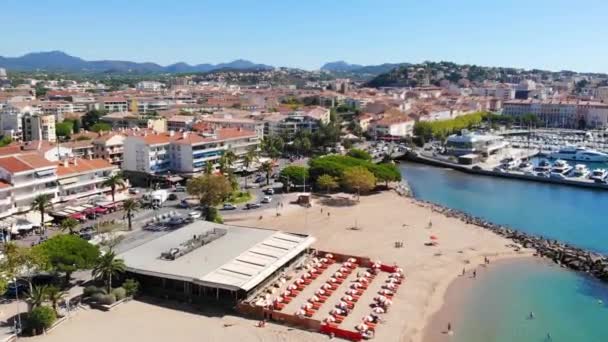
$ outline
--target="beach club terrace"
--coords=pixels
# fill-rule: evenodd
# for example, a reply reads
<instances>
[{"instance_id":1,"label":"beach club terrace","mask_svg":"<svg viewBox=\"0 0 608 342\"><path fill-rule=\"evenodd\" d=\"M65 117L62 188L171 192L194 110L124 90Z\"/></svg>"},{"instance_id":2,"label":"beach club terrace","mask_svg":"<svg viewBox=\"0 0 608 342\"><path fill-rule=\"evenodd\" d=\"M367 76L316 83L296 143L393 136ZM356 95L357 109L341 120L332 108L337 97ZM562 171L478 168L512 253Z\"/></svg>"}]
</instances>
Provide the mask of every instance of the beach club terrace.
<instances>
[{"instance_id":1,"label":"beach club terrace","mask_svg":"<svg viewBox=\"0 0 608 342\"><path fill-rule=\"evenodd\" d=\"M195 222L124 252L119 257L125 260L128 276L137 279L140 283L142 292L153 296L195 303L203 303L216 302L233 306L272 280L309 250L315 239L310 236L280 232L275 230L223 225L205 221Z\"/></svg>"}]
</instances>

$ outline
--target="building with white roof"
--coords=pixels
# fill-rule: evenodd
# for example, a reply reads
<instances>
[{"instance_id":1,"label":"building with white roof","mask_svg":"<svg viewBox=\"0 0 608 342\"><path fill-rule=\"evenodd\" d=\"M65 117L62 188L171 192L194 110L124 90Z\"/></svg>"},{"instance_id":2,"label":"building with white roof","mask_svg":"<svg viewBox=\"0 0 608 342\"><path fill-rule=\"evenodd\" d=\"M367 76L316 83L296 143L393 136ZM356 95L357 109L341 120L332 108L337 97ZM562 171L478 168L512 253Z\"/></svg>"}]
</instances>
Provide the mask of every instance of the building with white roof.
<instances>
[{"instance_id":1,"label":"building with white roof","mask_svg":"<svg viewBox=\"0 0 608 342\"><path fill-rule=\"evenodd\" d=\"M184 227L135 247L119 255L125 262L129 276L138 279L144 293L159 294L164 296L198 302L210 299L232 303L245 298L252 293L309 249L315 240L312 236L288 233L267 229L223 225L205 221L197 221Z\"/></svg>"},{"instance_id":2,"label":"building with white roof","mask_svg":"<svg viewBox=\"0 0 608 342\"><path fill-rule=\"evenodd\" d=\"M488 134L481 134L474 132L469 132L464 129L461 135L452 135L447 138L446 147L447 152L452 155L459 156L470 154L488 155L508 146L508 142L504 141L502 137Z\"/></svg>"}]
</instances>

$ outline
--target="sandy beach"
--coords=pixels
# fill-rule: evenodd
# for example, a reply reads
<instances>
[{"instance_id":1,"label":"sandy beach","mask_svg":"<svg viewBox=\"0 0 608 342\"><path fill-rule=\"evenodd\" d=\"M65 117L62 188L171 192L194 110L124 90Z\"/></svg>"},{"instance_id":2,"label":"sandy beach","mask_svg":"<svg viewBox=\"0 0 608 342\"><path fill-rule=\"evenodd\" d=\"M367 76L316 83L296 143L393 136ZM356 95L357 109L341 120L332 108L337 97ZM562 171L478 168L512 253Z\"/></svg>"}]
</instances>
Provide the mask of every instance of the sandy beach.
<instances>
[{"instance_id":1,"label":"sandy beach","mask_svg":"<svg viewBox=\"0 0 608 342\"><path fill-rule=\"evenodd\" d=\"M406 280L397 293L390 311L383 316L384 322L378 327L375 340L423 342L425 328L435 313L441 310L449 284L465 270L468 276L482 264L485 256L492 261L532 254L528 251L516 252L509 246L512 242L485 229L434 212L429 204L422 204L411 198L402 197L391 191L362 197L358 203L349 194L333 195L333 200L317 198L310 209L287 203L296 195L277 196L269 208L261 212L250 213L245 211L235 216L226 217L227 224L273 228L290 232L311 234L317 238L315 248L369 257L387 264L396 263L405 270ZM146 340L151 341L163 341L178 336L184 341L200 341L202 336L207 336L206 340L279 341L325 341L328 336L272 324L266 328L255 328L253 320L230 315L214 315L192 313L142 302L132 301L108 313L91 310L82 311L74 318L46 336L32 338L43 341L77 340L104 341ZM437 236L438 246L425 246L431 235ZM403 248L395 248L395 242L403 242ZM276 209L279 201L283 202L283 208Z\"/></svg>"},{"instance_id":2,"label":"sandy beach","mask_svg":"<svg viewBox=\"0 0 608 342\"><path fill-rule=\"evenodd\" d=\"M467 275L484 263L484 256L494 260L531 255L530 251L516 252L510 247L511 241L478 226L467 224L455 218L449 218L432 210L430 204L423 204L413 199L402 197L393 192L385 192L378 194L362 197L360 203L352 203L352 196L347 194L334 195L333 198L341 197L346 200L332 202L322 198L316 200L312 208L290 209L277 218L275 209L269 210L262 215L227 222L238 225L269 227L287 231L311 234L317 238L316 248L370 257L389 264L396 263L405 269L407 281L397 294L394 306L386 316L386 323L381 326L376 335L376 339L384 341L422 341L424 329L432 316L442 307L447 289L451 282L459 276L464 268ZM439 246L431 247L425 245L432 235L438 236ZM403 242L403 248L395 248L396 241Z\"/></svg>"}]
</instances>

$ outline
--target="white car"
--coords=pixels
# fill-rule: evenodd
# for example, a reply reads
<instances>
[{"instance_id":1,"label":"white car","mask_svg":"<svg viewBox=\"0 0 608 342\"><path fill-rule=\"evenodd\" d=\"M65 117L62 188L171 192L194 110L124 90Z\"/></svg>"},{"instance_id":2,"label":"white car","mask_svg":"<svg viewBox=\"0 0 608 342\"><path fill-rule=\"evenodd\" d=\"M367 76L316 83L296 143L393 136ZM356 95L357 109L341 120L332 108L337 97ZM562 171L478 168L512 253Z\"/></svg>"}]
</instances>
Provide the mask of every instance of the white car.
<instances>
[{"instance_id":1,"label":"white car","mask_svg":"<svg viewBox=\"0 0 608 342\"><path fill-rule=\"evenodd\" d=\"M199 211L194 211L192 212L191 212L187 215L192 219L200 219L202 217L202 213Z\"/></svg>"},{"instance_id":2,"label":"white car","mask_svg":"<svg viewBox=\"0 0 608 342\"><path fill-rule=\"evenodd\" d=\"M262 203L271 203L272 199L272 197L268 196L264 196L261 202Z\"/></svg>"}]
</instances>

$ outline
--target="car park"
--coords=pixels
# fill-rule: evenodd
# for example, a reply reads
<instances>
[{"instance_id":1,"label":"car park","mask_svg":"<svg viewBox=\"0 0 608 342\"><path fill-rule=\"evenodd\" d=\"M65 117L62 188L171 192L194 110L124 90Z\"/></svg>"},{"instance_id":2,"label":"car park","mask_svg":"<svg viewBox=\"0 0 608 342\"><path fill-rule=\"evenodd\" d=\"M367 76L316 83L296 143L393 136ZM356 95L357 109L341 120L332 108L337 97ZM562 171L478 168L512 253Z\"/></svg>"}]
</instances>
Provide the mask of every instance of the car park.
<instances>
[{"instance_id":1,"label":"car park","mask_svg":"<svg viewBox=\"0 0 608 342\"><path fill-rule=\"evenodd\" d=\"M271 202L272 201L272 197L268 196L264 196L262 200L261 199L261 203L265 203L266 204Z\"/></svg>"},{"instance_id":2,"label":"car park","mask_svg":"<svg viewBox=\"0 0 608 342\"><path fill-rule=\"evenodd\" d=\"M265 189L264 192L265 193L268 195L273 195L275 193L273 188L267 188L269 189Z\"/></svg>"},{"instance_id":3,"label":"car park","mask_svg":"<svg viewBox=\"0 0 608 342\"><path fill-rule=\"evenodd\" d=\"M199 211L193 211L188 214L189 218L194 219L192 220L199 219L202 217L202 213Z\"/></svg>"}]
</instances>

